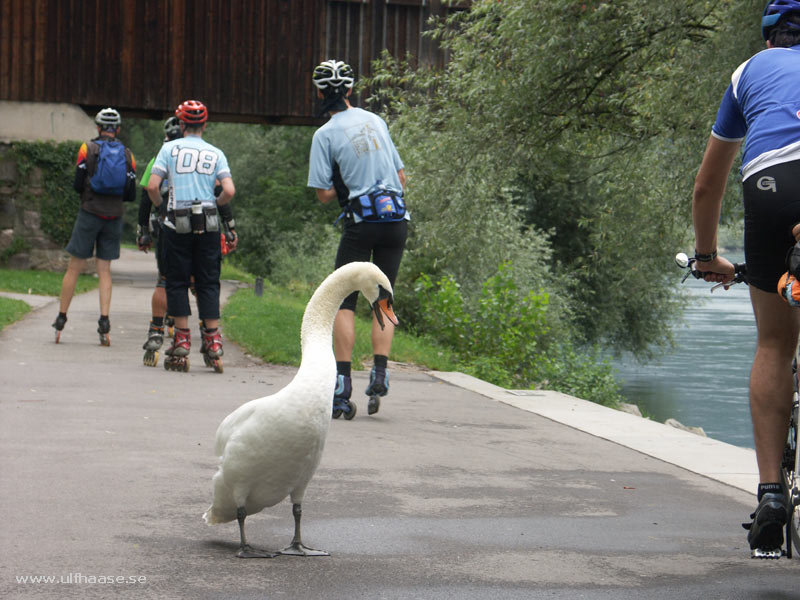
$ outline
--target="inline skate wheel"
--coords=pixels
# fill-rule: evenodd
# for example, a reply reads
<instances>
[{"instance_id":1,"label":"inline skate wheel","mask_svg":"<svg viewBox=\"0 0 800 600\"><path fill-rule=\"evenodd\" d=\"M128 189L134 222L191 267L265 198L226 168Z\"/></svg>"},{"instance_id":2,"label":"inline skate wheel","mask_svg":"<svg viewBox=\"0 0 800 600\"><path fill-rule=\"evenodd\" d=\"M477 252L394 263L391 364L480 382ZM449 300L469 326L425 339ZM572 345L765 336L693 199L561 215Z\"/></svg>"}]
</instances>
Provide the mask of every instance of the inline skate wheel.
<instances>
[{"instance_id":1,"label":"inline skate wheel","mask_svg":"<svg viewBox=\"0 0 800 600\"><path fill-rule=\"evenodd\" d=\"M370 396L368 404L368 414L371 415L375 414L379 411L380 405L380 397L376 394Z\"/></svg>"},{"instance_id":2,"label":"inline skate wheel","mask_svg":"<svg viewBox=\"0 0 800 600\"><path fill-rule=\"evenodd\" d=\"M351 401L347 401L347 405L349 409L347 412L344 412L344 416L345 420L352 420L355 416L357 411L357 407L355 403Z\"/></svg>"},{"instance_id":3,"label":"inline skate wheel","mask_svg":"<svg viewBox=\"0 0 800 600\"><path fill-rule=\"evenodd\" d=\"M100 334L100 344L103 346L110 346L110 339L108 335L109 334Z\"/></svg>"},{"instance_id":4,"label":"inline skate wheel","mask_svg":"<svg viewBox=\"0 0 800 600\"><path fill-rule=\"evenodd\" d=\"M60 341L61 333L61 331L56 330L55 335L55 342L57 345Z\"/></svg>"},{"instance_id":5,"label":"inline skate wheel","mask_svg":"<svg viewBox=\"0 0 800 600\"><path fill-rule=\"evenodd\" d=\"M216 358L211 361L215 372L219 373L223 373L224 370L222 361L218 358Z\"/></svg>"},{"instance_id":6,"label":"inline skate wheel","mask_svg":"<svg viewBox=\"0 0 800 600\"><path fill-rule=\"evenodd\" d=\"M144 355L143 359L143 363L145 366L156 367L158 363L159 355L157 350L147 350Z\"/></svg>"}]
</instances>

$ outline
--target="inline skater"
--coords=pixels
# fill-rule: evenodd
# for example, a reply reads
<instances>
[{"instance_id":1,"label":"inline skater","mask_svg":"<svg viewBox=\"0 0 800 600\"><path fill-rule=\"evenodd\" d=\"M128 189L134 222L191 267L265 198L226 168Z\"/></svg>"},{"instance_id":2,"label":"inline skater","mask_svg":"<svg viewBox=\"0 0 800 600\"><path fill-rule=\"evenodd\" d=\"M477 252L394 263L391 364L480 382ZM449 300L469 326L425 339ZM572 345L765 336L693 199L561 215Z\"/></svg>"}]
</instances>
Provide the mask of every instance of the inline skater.
<instances>
[{"instance_id":1,"label":"inline skater","mask_svg":"<svg viewBox=\"0 0 800 600\"><path fill-rule=\"evenodd\" d=\"M349 101L355 79L353 68L340 60L325 60L314 69L312 80L323 103L321 113L330 113L330 120L315 132L311 146L308 186L316 189L318 199L325 204L336 198L342 207L343 231L335 261L335 268L354 261L372 261L386 274L393 286L398 273L408 232L407 223L410 218L403 196L405 185L404 167L383 119L368 111L352 106ZM337 362L337 379L334 397L334 417L344 414L347 419L353 417L355 406L351 401L351 362L355 339L355 310L358 296L356 292L343 301L334 323L334 350ZM394 326L388 322L383 330L373 315L372 338L374 361L366 393L369 397L369 415L378 411L381 397L387 394L389 386L387 364L394 333Z\"/></svg>"},{"instance_id":2,"label":"inline skater","mask_svg":"<svg viewBox=\"0 0 800 600\"><path fill-rule=\"evenodd\" d=\"M221 250L220 243L221 217L232 236L231 247L236 248L237 240L230 202L236 192L226 156L222 151L201 138L208 121L208 112L204 103L194 100L186 100L175 110L184 137L163 144L154 162L147 188L152 203L159 207L162 203L160 184L166 178L169 187L167 214L162 232L168 313L175 319L175 334L172 345L166 352L165 369L188 371L191 341L188 320L190 313L188 292L193 280L201 326L202 346L204 361L222 373L223 344L219 328L219 303ZM216 179L220 182L222 192L215 199L214 188Z\"/></svg>"},{"instance_id":3,"label":"inline skater","mask_svg":"<svg viewBox=\"0 0 800 600\"><path fill-rule=\"evenodd\" d=\"M53 325L56 331L56 344L60 341L61 333L67 321L67 312L72 300L79 275L84 270L87 260L95 254L99 288L100 315L97 331L102 345L110 346L110 324L109 315L112 291L111 262L119 258L123 223L123 202L135 200L135 187L136 167L134 155L117 138L121 129L121 118L118 111L109 107L100 110L95 117L98 136L81 145L78 154L73 187L81 196L81 204L67 248L70 258L61 286L59 312Z\"/></svg>"},{"instance_id":4,"label":"inline skater","mask_svg":"<svg viewBox=\"0 0 800 600\"><path fill-rule=\"evenodd\" d=\"M167 306L165 272L162 255L163 247L161 231L163 221L166 216L166 201L168 197L167 179L161 182L160 191L162 203L156 210L152 210L153 206L147 191L151 171L156 157L154 156L148 164L140 182L142 190L140 197L137 232L137 245L140 250L145 252L152 248L154 243L158 274L151 300L152 315L148 329L147 338L143 346L144 352L143 363L147 366L158 366L158 350L162 347L165 331L165 322L167 315ZM164 122L164 143L183 137L178 118L173 116Z\"/></svg>"}]
</instances>

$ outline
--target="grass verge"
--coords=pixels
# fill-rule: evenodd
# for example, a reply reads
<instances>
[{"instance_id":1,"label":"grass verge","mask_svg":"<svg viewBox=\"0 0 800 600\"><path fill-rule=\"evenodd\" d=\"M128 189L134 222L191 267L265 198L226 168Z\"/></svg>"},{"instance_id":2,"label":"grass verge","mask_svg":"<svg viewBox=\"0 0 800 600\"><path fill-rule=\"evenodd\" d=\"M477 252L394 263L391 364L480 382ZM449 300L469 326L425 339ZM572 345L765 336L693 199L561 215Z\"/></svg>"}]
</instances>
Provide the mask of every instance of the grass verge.
<instances>
[{"instance_id":1,"label":"grass verge","mask_svg":"<svg viewBox=\"0 0 800 600\"><path fill-rule=\"evenodd\" d=\"M18 320L31 310L30 306L23 301L0 297L0 331L4 329L5 327Z\"/></svg>"},{"instance_id":2,"label":"grass verge","mask_svg":"<svg viewBox=\"0 0 800 600\"><path fill-rule=\"evenodd\" d=\"M0 291L4 291L27 294L33 294L49 296L59 296L63 277L63 272L53 272L47 271L0 269ZM79 294L96 288L98 284L97 278L91 275L80 275L76 287L75 294Z\"/></svg>"},{"instance_id":3,"label":"grass verge","mask_svg":"<svg viewBox=\"0 0 800 600\"><path fill-rule=\"evenodd\" d=\"M271 363L299 365L301 358L300 339L299 334L303 313L311 294L303 291L292 291L265 283L263 295L257 298L251 289L239 289L228 301L223 309L223 324L226 335L242 346L251 354ZM392 360L444 371L458 370L457 363L449 352L424 339L409 334L399 329L395 333L391 356ZM353 369L364 369L364 363L372 363L371 334L371 321L358 314L356 321L356 343L353 355Z\"/></svg>"}]
</instances>

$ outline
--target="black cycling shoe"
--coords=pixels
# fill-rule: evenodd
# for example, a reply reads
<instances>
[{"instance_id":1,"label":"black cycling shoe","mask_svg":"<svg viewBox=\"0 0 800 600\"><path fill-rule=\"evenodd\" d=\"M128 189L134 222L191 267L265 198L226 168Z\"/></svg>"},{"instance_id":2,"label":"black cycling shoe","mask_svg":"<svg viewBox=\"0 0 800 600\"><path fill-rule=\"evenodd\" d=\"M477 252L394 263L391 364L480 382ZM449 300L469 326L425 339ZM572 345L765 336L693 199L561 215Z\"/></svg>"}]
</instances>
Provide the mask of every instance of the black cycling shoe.
<instances>
[{"instance_id":1,"label":"black cycling shoe","mask_svg":"<svg viewBox=\"0 0 800 600\"><path fill-rule=\"evenodd\" d=\"M784 493L765 493L754 513L749 516L754 520L750 523L744 523L743 527L749 530L747 538L752 551L780 551L783 545L783 532L788 516L787 502Z\"/></svg>"}]
</instances>

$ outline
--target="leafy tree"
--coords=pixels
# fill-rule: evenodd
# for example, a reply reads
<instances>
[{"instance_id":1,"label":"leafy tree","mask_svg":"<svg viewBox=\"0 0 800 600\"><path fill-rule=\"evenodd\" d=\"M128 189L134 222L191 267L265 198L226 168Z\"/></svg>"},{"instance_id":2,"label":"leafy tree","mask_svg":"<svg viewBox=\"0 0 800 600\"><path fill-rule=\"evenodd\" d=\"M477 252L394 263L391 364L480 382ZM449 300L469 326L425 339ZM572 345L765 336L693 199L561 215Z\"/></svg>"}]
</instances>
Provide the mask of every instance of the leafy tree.
<instances>
[{"instance_id":1,"label":"leafy tree","mask_svg":"<svg viewBox=\"0 0 800 600\"><path fill-rule=\"evenodd\" d=\"M674 316L677 302L672 256L686 243L690 227L689 206L692 183L718 103L733 69L760 46L757 23L762 8L754 1L635 1L554 3L546 0L478 1L470 9L439 23L433 34L448 50L451 62L440 72L385 56L368 84L375 91L370 99L386 112L409 174L409 201L416 224L405 267L415 273L454 274L466 296L477 299L481 284L504 259L512 261L521 292L543 289L574 318L581 340L645 355L669 339L665 327ZM735 215L736 188L732 186L725 215ZM742 36L742 23L753 23Z\"/></svg>"}]
</instances>

